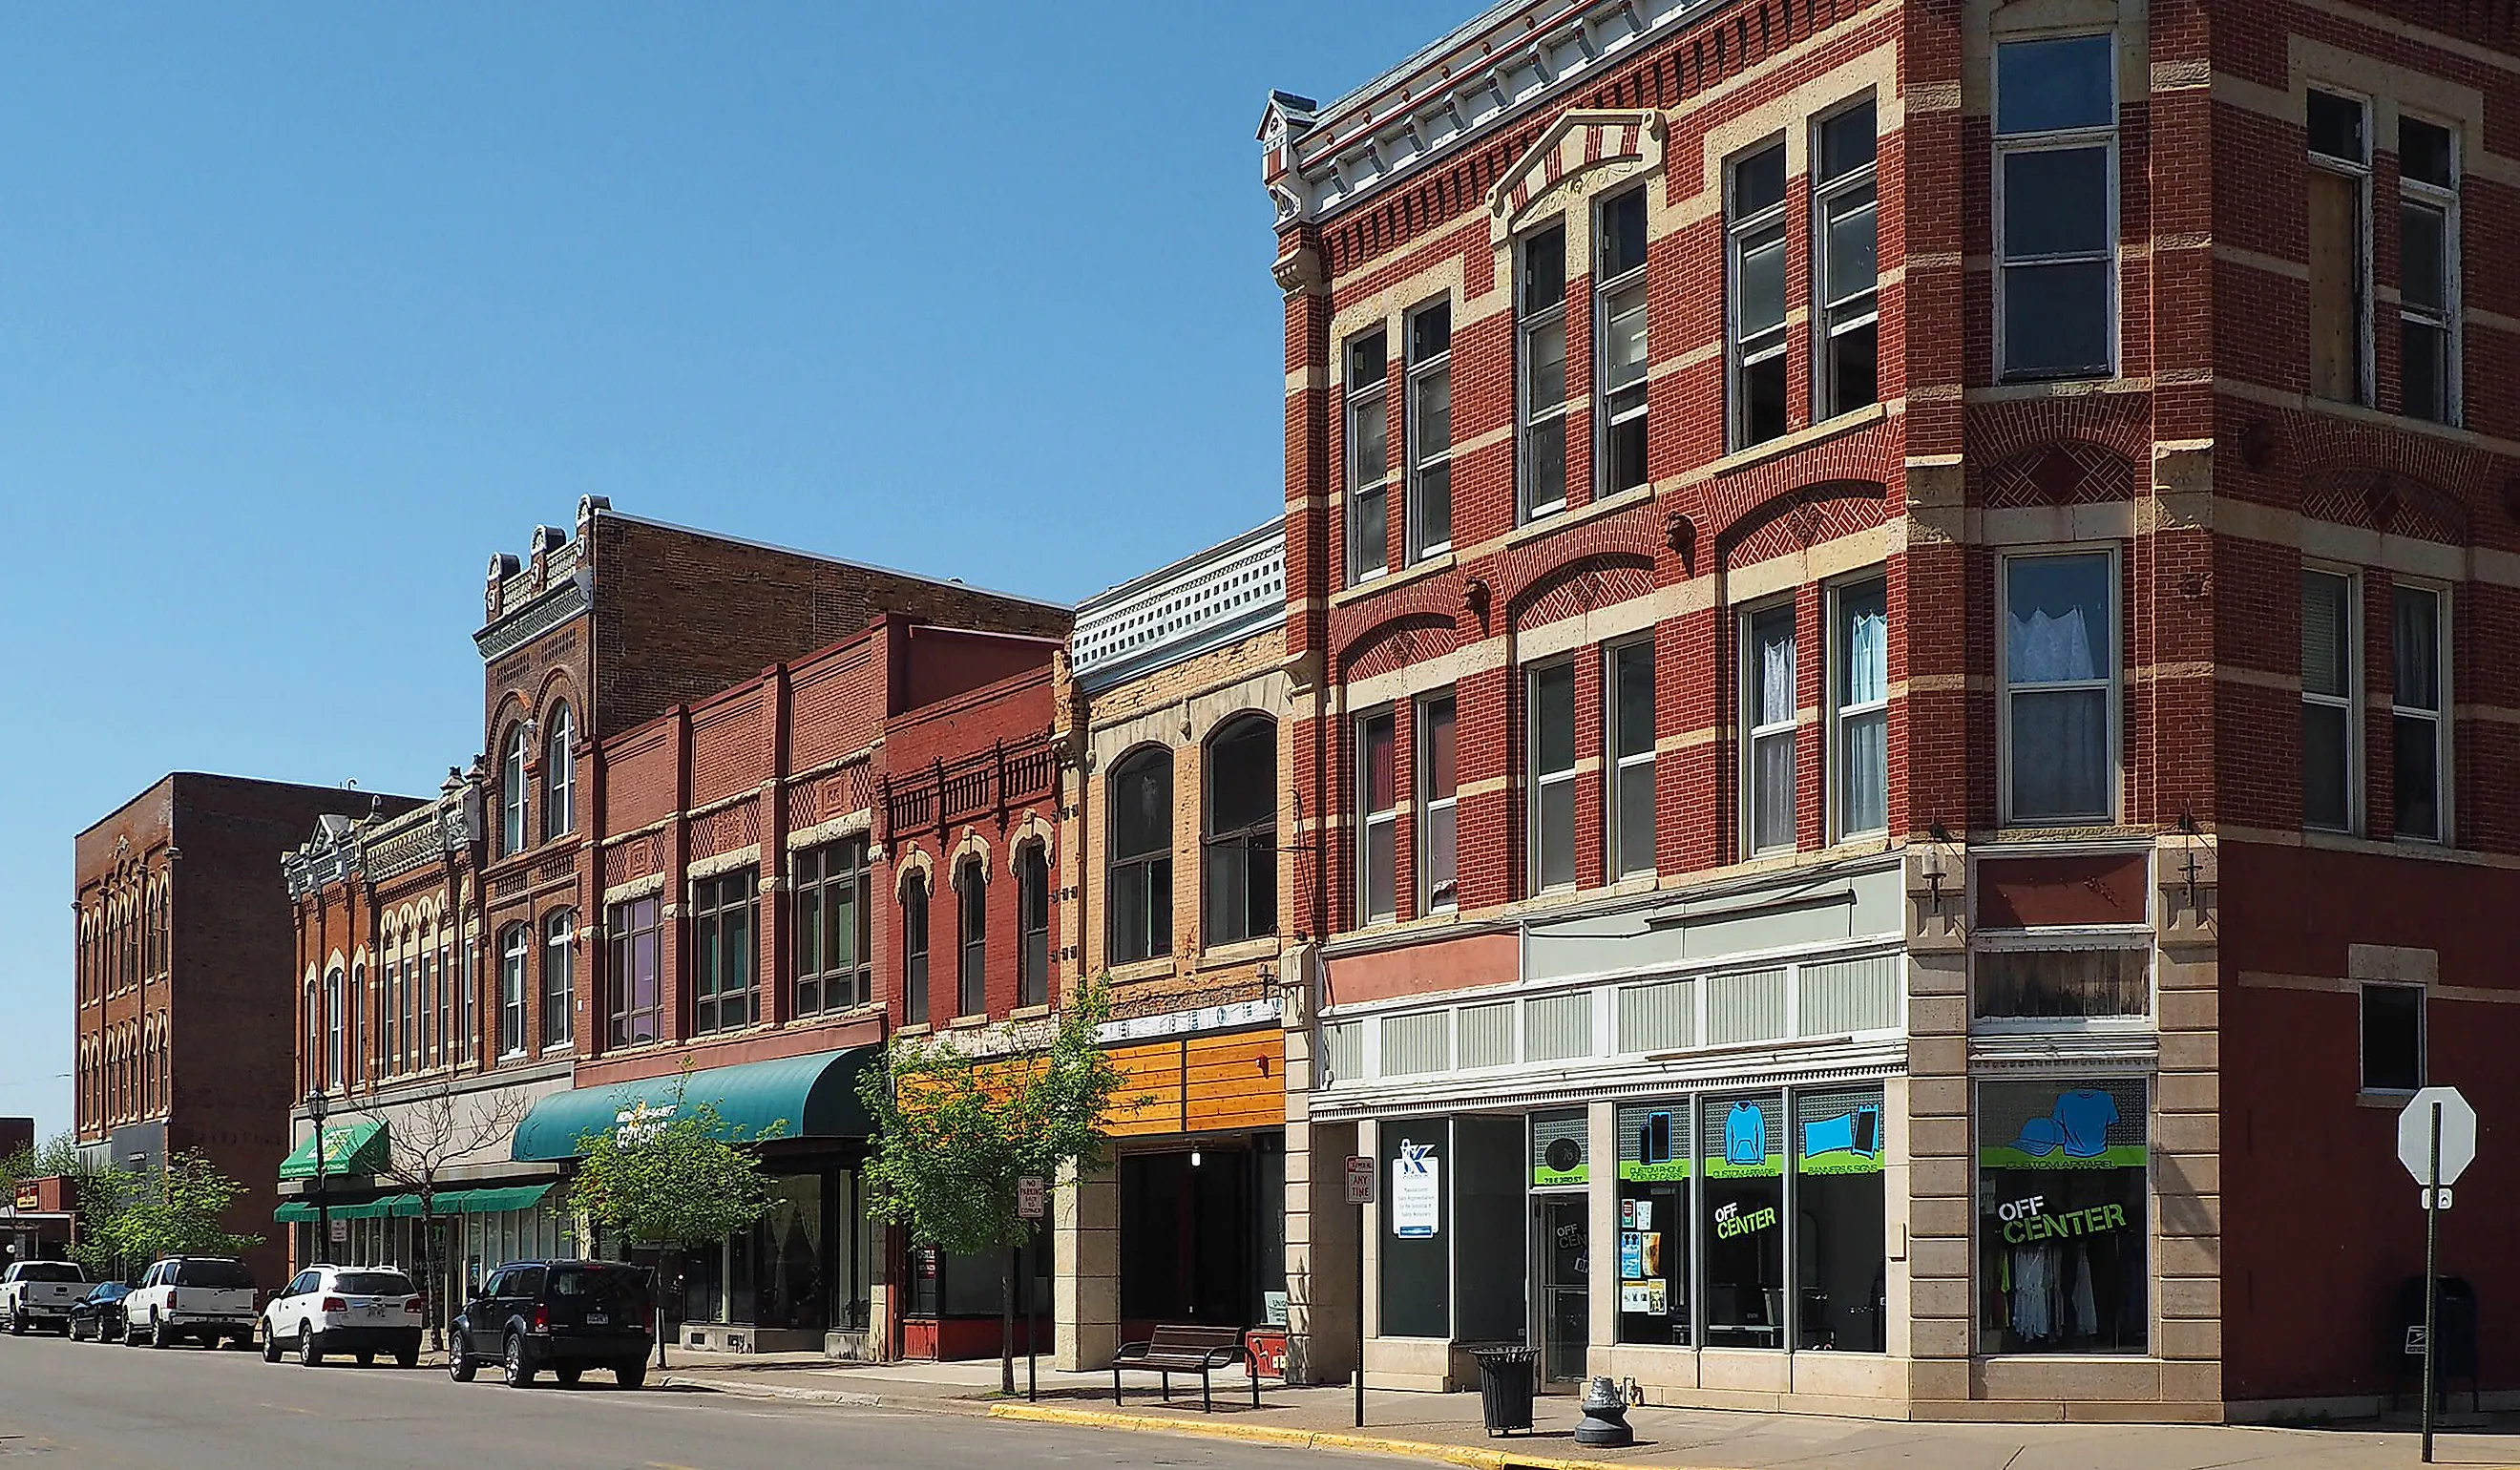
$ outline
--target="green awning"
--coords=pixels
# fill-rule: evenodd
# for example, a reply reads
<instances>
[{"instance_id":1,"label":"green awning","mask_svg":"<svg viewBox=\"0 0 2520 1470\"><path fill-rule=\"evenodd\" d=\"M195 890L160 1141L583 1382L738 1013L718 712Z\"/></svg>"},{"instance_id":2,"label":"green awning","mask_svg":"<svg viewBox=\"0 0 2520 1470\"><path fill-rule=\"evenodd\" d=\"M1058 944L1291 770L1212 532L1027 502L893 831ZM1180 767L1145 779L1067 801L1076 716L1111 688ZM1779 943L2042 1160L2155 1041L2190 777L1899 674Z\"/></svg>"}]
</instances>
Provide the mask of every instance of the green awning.
<instances>
[{"instance_id":1,"label":"green awning","mask_svg":"<svg viewBox=\"0 0 2520 1470\"><path fill-rule=\"evenodd\" d=\"M669 1120L680 1100L713 1104L729 1136L751 1140L776 1124L783 1138L867 1138L874 1127L857 1095L858 1076L877 1060L878 1047L865 1047L675 1074L552 1094L538 1101L515 1132L511 1159L529 1162L557 1161L578 1157L580 1136L644 1124L652 1126Z\"/></svg>"},{"instance_id":2,"label":"green awning","mask_svg":"<svg viewBox=\"0 0 2520 1470\"><path fill-rule=\"evenodd\" d=\"M389 1146L383 1120L364 1120L322 1129L325 1173L336 1176L378 1173L387 1162ZM278 1176L282 1180L312 1179L316 1173L316 1137L311 1136L282 1161Z\"/></svg>"},{"instance_id":3,"label":"green awning","mask_svg":"<svg viewBox=\"0 0 2520 1470\"><path fill-rule=\"evenodd\" d=\"M450 1207L447 1195L439 1195L434 1203L439 1214L480 1215L529 1209L540 1203L553 1186L549 1183L530 1185L482 1188L461 1192L459 1207Z\"/></svg>"},{"instance_id":4,"label":"green awning","mask_svg":"<svg viewBox=\"0 0 2520 1470\"><path fill-rule=\"evenodd\" d=\"M532 1208L543 1200L553 1185L546 1181L539 1184L436 1190L430 1204L436 1218L489 1214ZM416 1192L382 1196L369 1200L332 1203L329 1212L334 1219L416 1219L422 1215L422 1197ZM295 1199L280 1204L272 1217L278 1223L315 1222L319 1210L311 1199Z\"/></svg>"},{"instance_id":5,"label":"green awning","mask_svg":"<svg viewBox=\"0 0 2520 1470\"><path fill-rule=\"evenodd\" d=\"M386 1218L407 1213L417 1213L417 1195L389 1195L362 1201L330 1203L329 1214L334 1219L364 1219ZM282 1223L314 1222L320 1216L316 1205L311 1199L286 1201L275 1210L273 1220ZM412 1208L407 1212L398 1207L406 1200Z\"/></svg>"},{"instance_id":6,"label":"green awning","mask_svg":"<svg viewBox=\"0 0 2520 1470\"><path fill-rule=\"evenodd\" d=\"M283 1203L274 1210L273 1218L276 1223L303 1223L316 1221L318 1217L316 1208L311 1204L292 1201Z\"/></svg>"}]
</instances>

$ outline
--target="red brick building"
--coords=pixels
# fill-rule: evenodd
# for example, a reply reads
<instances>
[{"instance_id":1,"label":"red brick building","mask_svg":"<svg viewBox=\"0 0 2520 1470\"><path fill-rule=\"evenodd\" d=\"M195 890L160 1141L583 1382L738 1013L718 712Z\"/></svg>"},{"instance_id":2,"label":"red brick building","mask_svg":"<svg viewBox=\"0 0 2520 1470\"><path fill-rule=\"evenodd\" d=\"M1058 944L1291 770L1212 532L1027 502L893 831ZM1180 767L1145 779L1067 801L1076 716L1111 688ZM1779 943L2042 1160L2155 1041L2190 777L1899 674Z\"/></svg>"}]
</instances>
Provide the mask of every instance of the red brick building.
<instances>
[{"instance_id":1,"label":"red brick building","mask_svg":"<svg viewBox=\"0 0 2520 1470\"><path fill-rule=\"evenodd\" d=\"M128 1169L161 1167L170 1152L197 1152L246 1186L227 1227L270 1237L273 1173L288 1146L289 1071L281 1066L239 1064L239 1058L276 1059L290 1050L292 940L288 898L274 866L318 820L399 812L412 804L406 797L176 772L80 833L74 842L76 950L75 1135L94 1155ZM284 1254L276 1237L248 1256L260 1281L278 1284Z\"/></svg>"},{"instance_id":2,"label":"red brick building","mask_svg":"<svg viewBox=\"0 0 2520 1470\"><path fill-rule=\"evenodd\" d=\"M1367 1233L1366 1365L1379 1383L1459 1384L1478 1341L1532 1341L1550 1379L1633 1378L1658 1402L1792 1405L1896 1415L2228 1415L2373 1405L2398 1385L2397 1288L2420 1264L2421 1220L2391 1147L2396 1108L2423 1082L2462 1086L2494 1128L2520 1105L2498 1055L2520 1018L2490 916L2513 902L2514 634L2520 280L2494 252L2520 202L2520 55L2507 12L2455 3L1806 0L1557 4L1501 4L1335 104L1276 96L1261 129L1286 304L1286 557L1294 788L1323 861L1289 874L1322 1016L1303 1115L1288 1122L1290 1292L1326 1312L1316 1370L1336 1375L1337 1268L1357 1246L1328 1160L1352 1150L1383 1159L1384 1199ZM2482 1229L2520 1190L2507 1164L2479 1162L2445 1256L2483 1295L2489 1389L2512 1387L2520 1276Z\"/></svg>"}]
</instances>

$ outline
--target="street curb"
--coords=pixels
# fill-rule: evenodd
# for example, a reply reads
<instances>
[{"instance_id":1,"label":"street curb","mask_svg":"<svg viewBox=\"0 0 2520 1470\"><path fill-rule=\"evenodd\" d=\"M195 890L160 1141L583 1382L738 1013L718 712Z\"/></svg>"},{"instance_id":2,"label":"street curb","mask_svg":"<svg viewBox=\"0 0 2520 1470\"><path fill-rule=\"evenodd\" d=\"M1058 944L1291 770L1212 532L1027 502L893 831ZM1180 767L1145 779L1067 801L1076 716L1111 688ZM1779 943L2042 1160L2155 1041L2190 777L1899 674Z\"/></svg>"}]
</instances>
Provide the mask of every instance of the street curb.
<instances>
[{"instance_id":1,"label":"street curb","mask_svg":"<svg viewBox=\"0 0 2520 1470\"><path fill-rule=\"evenodd\" d=\"M863 1407L884 1407L888 1402L878 1395L840 1390L808 1389L665 1375L652 1381L655 1388L725 1394L732 1397L815 1403ZM897 1407L902 1401L895 1399L889 1402Z\"/></svg>"},{"instance_id":2,"label":"street curb","mask_svg":"<svg viewBox=\"0 0 2520 1470\"><path fill-rule=\"evenodd\" d=\"M1072 1410L1001 1403L989 1406L990 1417L1084 1427L1097 1427L1284 1445L1297 1448L1352 1450L1426 1459L1482 1470L1678 1470L1670 1465L1634 1461L1592 1460L1535 1455L1489 1446L1458 1446L1338 1432L1151 1417L1118 1412ZM1712 1470L1708 1467L1688 1467L1691 1470Z\"/></svg>"}]
</instances>

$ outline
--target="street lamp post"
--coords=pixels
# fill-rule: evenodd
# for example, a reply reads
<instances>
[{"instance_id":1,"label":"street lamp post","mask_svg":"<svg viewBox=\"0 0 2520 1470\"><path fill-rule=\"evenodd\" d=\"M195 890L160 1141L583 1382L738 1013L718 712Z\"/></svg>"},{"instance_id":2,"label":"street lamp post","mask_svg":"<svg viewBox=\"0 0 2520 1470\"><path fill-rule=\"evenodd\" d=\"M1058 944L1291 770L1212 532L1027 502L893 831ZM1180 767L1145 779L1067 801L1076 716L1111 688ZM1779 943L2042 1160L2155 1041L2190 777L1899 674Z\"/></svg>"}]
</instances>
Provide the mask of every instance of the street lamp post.
<instances>
[{"instance_id":1,"label":"street lamp post","mask_svg":"<svg viewBox=\"0 0 2520 1470\"><path fill-rule=\"evenodd\" d=\"M306 1105L313 1129L315 1172L315 1193L318 1218L318 1236L308 1266L322 1259L329 1250L330 1234L329 1203L327 1189L327 1167L324 1126L329 1112L329 1096L320 1085L308 1094Z\"/></svg>"}]
</instances>

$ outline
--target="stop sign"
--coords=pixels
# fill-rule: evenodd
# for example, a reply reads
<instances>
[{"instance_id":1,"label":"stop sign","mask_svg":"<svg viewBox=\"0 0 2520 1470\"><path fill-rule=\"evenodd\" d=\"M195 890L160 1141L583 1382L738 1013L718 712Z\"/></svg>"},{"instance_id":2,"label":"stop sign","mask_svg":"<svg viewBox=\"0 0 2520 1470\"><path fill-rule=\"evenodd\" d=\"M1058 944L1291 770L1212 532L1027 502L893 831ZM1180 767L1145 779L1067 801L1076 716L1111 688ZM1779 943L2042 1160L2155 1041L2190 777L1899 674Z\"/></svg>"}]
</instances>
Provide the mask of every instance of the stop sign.
<instances>
[{"instance_id":1,"label":"stop sign","mask_svg":"<svg viewBox=\"0 0 2520 1470\"><path fill-rule=\"evenodd\" d=\"M2453 1184L2475 1156L2477 1117L2470 1103L2452 1087L2429 1087L2418 1091L2400 1115L2398 1134L2398 1156L2417 1183L2430 1187ZM2434 1110L2440 1111L2439 1179L2426 1178L2430 1166Z\"/></svg>"}]
</instances>

